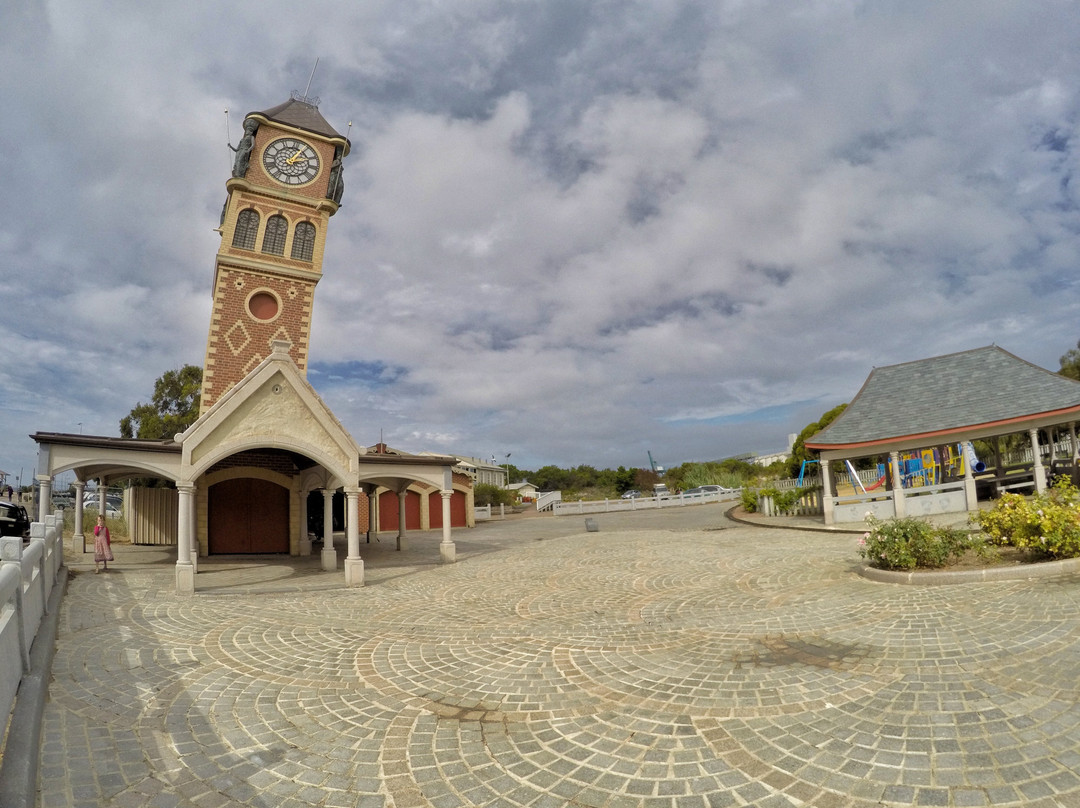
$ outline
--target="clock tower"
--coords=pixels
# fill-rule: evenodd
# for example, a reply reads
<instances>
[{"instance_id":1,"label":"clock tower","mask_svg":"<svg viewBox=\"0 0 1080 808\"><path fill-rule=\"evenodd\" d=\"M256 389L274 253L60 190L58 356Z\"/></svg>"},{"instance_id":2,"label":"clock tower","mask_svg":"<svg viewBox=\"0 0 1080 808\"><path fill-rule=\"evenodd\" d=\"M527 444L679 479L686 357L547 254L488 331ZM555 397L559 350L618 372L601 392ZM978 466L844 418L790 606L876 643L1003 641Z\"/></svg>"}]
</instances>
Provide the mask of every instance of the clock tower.
<instances>
[{"instance_id":1,"label":"clock tower","mask_svg":"<svg viewBox=\"0 0 1080 808\"><path fill-rule=\"evenodd\" d=\"M244 122L244 135L238 147L220 226L222 240L216 259L213 287L213 305L205 359L200 414L205 412L272 352L275 341L289 342L289 353L300 372L306 375L314 290L320 277L328 220L338 209L343 188L342 163L350 148L349 141L330 126L311 99L294 95L289 101L265 111L248 113Z\"/></svg>"}]
</instances>

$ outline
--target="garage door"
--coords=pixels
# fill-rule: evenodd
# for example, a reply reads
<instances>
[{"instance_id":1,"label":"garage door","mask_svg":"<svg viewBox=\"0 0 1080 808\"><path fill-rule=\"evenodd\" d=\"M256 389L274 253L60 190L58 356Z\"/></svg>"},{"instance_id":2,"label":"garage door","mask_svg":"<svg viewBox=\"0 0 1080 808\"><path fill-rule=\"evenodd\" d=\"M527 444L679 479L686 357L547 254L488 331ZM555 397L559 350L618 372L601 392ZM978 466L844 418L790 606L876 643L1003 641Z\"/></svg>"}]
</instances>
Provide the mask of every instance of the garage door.
<instances>
[{"instance_id":1,"label":"garage door","mask_svg":"<svg viewBox=\"0 0 1080 808\"><path fill-rule=\"evenodd\" d=\"M289 492L286 488L265 480L249 478L222 481L210 487L208 505L208 537L210 554L289 553Z\"/></svg>"},{"instance_id":2,"label":"garage door","mask_svg":"<svg viewBox=\"0 0 1080 808\"><path fill-rule=\"evenodd\" d=\"M379 509L379 531L390 531L397 530L399 526L398 497L396 493L384 492L378 497ZM420 530L420 495L414 491L406 491L406 530Z\"/></svg>"},{"instance_id":3,"label":"garage door","mask_svg":"<svg viewBox=\"0 0 1080 808\"><path fill-rule=\"evenodd\" d=\"M455 490L450 497L451 527L466 527L466 496L463 492ZM429 496L429 519L431 529L442 528L442 497L440 492L432 492Z\"/></svg>"}]
</instances>

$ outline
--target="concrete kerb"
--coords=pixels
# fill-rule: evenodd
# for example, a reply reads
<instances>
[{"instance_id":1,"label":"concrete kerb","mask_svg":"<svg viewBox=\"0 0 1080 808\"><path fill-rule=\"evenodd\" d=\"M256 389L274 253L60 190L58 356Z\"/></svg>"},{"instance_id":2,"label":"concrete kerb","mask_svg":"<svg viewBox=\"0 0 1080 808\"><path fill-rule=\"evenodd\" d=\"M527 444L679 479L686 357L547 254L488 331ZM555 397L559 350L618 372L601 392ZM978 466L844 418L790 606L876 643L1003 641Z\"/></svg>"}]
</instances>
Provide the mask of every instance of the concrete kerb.
<instances>
[{"instance_id":1,"label":"concrete kerb","mask_svg":"<svg viewBox=\"0 0 1080 808\"><path fill-rule=\"evenodd\" d=\"M48 602L48 609L30 652L30 671L22 678L8 728L6 743L0 768L0 806L7 808L34 808L37 801L37 786L41 741L42 723L55 651L63 596L66 590L68 574L66 565L61 570Z\"/></svg>"},{"instance_id":2,"label":"concrete kerb","mask_svg":"<svg viewBox=\"0 0 1080 808\"><path fill-rule=\"evenodd\" d=\"M945 585L996 581L1050 578L1080 573L1080 557L1061 560L969 570L919 571L901 571L883 570L863 564L858 568L858 572L862 577L878 582L908 585Z\"/></svg>"},{"instance_id":3,"label":"concrete kerb","mask_svg":"<svg viewBox=\"0 0 1080 808\"><path fill-rule=\"evenodd\" d=\"M945 570L903 571L885 570L865 564L858 565L855 569L860 576L876 582L921 586L934 586L999 581L1050 578L1080 573L1080 557L1045 562L962 570ZM734 515L736 506L726 512L726 517L743 525L768 528L859 535L865 533L865 528L857 529L853 526L817 526L798 523L781 524L775 521L785 517L765 517L769 522Z\"/></svg>"}]
</instances>

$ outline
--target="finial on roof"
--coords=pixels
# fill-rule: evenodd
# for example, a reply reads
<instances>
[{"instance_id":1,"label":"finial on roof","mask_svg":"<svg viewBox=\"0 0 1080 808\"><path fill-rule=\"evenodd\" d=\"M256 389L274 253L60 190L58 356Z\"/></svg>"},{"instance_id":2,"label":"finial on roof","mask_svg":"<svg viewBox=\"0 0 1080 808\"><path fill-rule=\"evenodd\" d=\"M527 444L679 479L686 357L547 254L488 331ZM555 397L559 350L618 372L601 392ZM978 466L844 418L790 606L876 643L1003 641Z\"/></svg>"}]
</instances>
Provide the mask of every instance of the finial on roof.
<instances>
[{"instance_id":1,"label":"finial on roof","mask_svg":"<svg viewBox=\"0 0 1080 808\"><path fill-rule=\"evenodd\" d=\"M308 82L302 95L294 90L291 94L292 99L316 108L319 106L320 98L309 96L310 87L314 74L319 62L319 57L317 57L309 78Z\"/></svg>"}]
</instances>

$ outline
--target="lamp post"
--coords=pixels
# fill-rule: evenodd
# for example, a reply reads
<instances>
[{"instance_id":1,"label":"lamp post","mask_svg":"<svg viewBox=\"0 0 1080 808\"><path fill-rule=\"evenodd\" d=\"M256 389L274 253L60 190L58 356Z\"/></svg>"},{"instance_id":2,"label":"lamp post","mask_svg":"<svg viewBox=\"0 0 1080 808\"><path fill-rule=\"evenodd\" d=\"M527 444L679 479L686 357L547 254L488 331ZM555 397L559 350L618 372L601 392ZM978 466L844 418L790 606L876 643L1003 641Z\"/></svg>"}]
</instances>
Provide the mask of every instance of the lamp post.
<instances>
[{"instance_id":1,"label":"lamp post","mask_svg":"<svg viewBox=\"0 0 1080 808\"><path fill-rule=\"evenodd\" d=\"M505 477L504 488L509 485L509 480L508 461L511 456L511 453L506 453L505 458L504 471L506 476Z\"/></svg>"}]
</instances>

